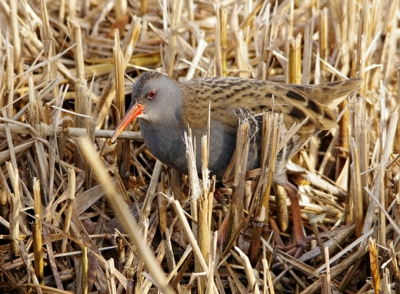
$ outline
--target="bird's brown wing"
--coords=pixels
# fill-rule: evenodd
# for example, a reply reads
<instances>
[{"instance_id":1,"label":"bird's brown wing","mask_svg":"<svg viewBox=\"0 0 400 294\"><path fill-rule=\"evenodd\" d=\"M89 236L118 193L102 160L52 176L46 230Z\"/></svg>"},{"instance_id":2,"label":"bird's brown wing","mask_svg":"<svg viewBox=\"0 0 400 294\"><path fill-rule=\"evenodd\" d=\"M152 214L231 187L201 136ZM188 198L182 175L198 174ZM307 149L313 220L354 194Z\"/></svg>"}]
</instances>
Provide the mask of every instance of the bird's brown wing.
<instances>
[{"instance_id":1,"label":"bird's brown wing","mask_svg":"<svg viewBox=\"0 0 400 294\"><path fill-rule=\"evenodd\" d=\"M207 125L208 109L211 108L211 120L220 122L229 128L237 128L240 114L249 115L254 115L266 112L274 112L283 113L285 125L288 129L295 123L301 123L308 118L307 122L299 129L298 133L304 141L318 130L326 130L332 128L336 123L336 114L330 109L342 101L359 87L361 80L350 80L318 85L307 86L282 84L266 81L239 78L219 77L197 79L183 83L182 86L186 92L184 121L196 129Z\"/></svg>"},{"instance_id":2,"label":"bird's brown wing","mask_svg":"<svg viewBox=\"0 0 400 294\"><path fill-rule=\"evenodd\" d=\"M341 103L344 99L357 90L360 86L363 80L361 79L348 79L350 80L337 81L329 83L317 85L309 85L305 86L301 85L289 85L295 88L306 97L310 98L316 102L317 102L332 109Z\"/></svg>"}]
</instances>

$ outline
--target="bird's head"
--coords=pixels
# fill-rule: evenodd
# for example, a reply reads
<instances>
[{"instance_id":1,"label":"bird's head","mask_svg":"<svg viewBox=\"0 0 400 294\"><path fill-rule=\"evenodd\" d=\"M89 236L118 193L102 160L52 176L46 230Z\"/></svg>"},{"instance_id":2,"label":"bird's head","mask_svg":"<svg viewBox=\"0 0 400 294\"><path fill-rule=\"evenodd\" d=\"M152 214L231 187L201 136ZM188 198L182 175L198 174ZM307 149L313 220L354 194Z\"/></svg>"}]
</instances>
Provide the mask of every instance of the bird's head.
<instances>
[{"instance_id":1,"label":"bird's head","mask_svg":"<svg viewBox=\"0 0 400 294\"><path fill-rule=\"evenodd\" d=\"M156 125L161 124L171 118L172 119L177 116L177 112L181 107L182 103L180 95L180 90L176 83L172 80L158 72L147 72L140 77L135 83L133 87L132 98L131 104L126 113L115 130L111 138L111 142L115 141L119 135L136 117L140 119Z\"/></svg>"}]
</instances>

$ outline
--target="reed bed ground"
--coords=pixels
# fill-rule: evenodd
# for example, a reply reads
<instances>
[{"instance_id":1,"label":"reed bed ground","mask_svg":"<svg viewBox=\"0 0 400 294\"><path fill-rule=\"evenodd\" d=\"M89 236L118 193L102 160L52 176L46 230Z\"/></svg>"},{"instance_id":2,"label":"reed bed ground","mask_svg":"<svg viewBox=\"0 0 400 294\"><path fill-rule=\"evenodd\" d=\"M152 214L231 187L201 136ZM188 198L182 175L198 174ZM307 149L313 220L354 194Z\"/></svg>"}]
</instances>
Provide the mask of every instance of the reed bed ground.
<instances>
[{"instance_id":1,"label":"reed bed ground","mask_svg":"<svg viewBox=\"0 0 400 294\"><path fill-rule=\"evenodd\" d=\"M399 253L400 249L400 128L399 113L400 91L400 9L398 0L264 1L236 0L213 1L209 0L73 1L0 1L0 293L214 293L400 293ZM155 159L146 148L136 121L113 145L109 139L129 103L133 83L140 73L156 69L175 79L182 80L206 76L237 76L299 84L315 84L350 78L363 78L363 84L356 94L340 105L338 128L314 138L289 164L289 178L299 186L303 224L308 240L307 247L298 259L276 248L276 234L289 243L291 223L286 206L290 204L279 187L273 187L261 178L241 184L241 194L226 182L224 186L206 174L200 180L176 173ZM228 211L235 217L225 218Z\"/></svg>"}]
</instances>

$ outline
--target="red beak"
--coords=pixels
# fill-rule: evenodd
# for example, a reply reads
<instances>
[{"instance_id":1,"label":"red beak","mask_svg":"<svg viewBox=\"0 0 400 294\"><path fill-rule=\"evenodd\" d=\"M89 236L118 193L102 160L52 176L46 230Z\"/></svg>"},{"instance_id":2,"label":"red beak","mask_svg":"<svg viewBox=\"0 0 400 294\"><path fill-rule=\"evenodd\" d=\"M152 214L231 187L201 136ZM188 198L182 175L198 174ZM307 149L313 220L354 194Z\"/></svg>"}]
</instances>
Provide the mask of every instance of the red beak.
<instances>
[{"instance_id":1,"label":"red beak","mask_svg":"<svg viewBox=\"0 0 400 294\"><path fill-rule=\"evenodd\" d=\"M122 131L124 131L129 124L137 117L141 114L142 114L145 107L144 105L136 103L136 104L130 106L128 110L125 115L116 128L111 138L111 143L114 143L115 141Z\"/></svg>"}]
</instances>

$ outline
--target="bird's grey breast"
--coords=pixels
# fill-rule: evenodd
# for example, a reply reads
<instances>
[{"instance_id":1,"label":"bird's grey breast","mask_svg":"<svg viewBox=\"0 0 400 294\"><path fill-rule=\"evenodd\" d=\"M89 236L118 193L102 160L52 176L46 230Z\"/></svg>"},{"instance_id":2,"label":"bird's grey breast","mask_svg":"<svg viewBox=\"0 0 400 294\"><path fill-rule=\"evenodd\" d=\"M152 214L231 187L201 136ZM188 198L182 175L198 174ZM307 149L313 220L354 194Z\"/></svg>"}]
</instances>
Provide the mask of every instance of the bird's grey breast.
<instances>
[{"instance_id":1,"label":"bird's grey breast","mask_svg":"<svg viewBox=\"0 0 400 294\"><path fill-rule=\"evenodd\" d=\"M139 118L139 123L141 131L147 147L152 154L159 160L165 164L183 173L187 173L186 148L184 140L184 135L185 129L181 127L178 128L169 126L157 127L145 120Z\"/></svg>"}]
</instances>

